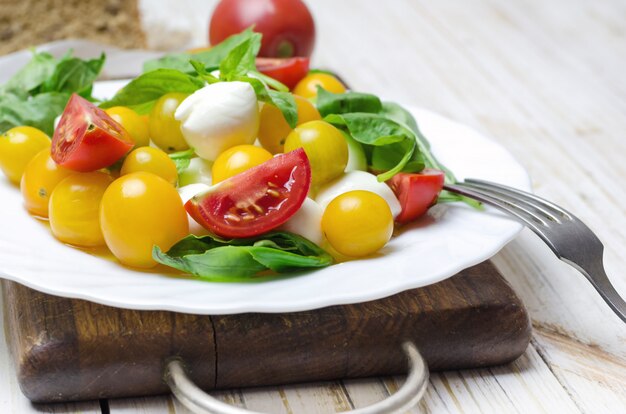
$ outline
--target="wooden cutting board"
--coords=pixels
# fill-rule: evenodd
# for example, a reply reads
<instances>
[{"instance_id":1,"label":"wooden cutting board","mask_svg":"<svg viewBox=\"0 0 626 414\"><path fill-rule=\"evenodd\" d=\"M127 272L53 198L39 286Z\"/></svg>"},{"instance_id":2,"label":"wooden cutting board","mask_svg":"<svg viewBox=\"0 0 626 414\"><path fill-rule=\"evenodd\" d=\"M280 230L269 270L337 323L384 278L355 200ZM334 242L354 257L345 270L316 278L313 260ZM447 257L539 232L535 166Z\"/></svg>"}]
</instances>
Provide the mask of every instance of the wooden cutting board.
<instances>
[{"instance_id":1,"label":"wooden cutting board","mask_svg":"<svg viewBox=\"0 0 626 414\"><path fill-rule=\"evenodd\" d=\"M521 302L490 262L485 262L437 284L404 292L381 300L287 314L263 314L253 313L222 316L202 316L160 311L138 311L114 308L85 301L50 296L9 281L2 281L6 317L5 326L22 390L27 397L36 402L52 402L160 394L168 392L161 375L166 361L175 356L183 358L192 379L204 389L243 387L323 380L398 374L406 372L406 362L400 346L403 341L411 340L418 346L432 370L468 368L506 363L520 356L529 344L531 330L528 316Z\"/></svg>"}]
</instances>

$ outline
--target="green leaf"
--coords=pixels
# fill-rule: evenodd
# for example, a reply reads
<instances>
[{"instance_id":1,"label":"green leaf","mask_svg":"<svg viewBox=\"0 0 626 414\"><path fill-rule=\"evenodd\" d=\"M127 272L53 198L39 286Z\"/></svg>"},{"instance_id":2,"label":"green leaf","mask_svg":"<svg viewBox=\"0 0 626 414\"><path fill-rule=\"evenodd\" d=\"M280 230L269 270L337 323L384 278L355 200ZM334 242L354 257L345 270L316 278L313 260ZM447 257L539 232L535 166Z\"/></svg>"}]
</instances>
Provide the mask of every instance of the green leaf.
<instances>
[{"instance_id":1,"label":"green leaf","mask_svg":"<svg viewBox=\"0 0 626 414\"><path fill-rule=\"evenodd\" d=\"M405 109L396 103L388 102L384 102L381 114L395 121L414 132L418 147L423 156L424 163L426 168L432 168L444 171L446 183L454 183L457 181L452 172L439 162L430 151L430 144L419 128L413 116Z\"/></svg>"},{"instance_id":2,"label":"green leaf","mask_svg":"<svg viewBox=\"0 0 626 414\"><path fill-rule=\"evenodd\" d=\"M32 126L41 130L51 137L54 131L54 119L62 113L71 95L67 93L51 92L37 95L26 100L20 98L13 95L6 95L0 96L0 133L5 133L8 129L18 126L25 125Z\"/></svg>"},{"instance_id":3,"label":"green leaf","mask_svg":"<svg viewBox=\"0 0 626 414\"><path fill-rule=\"evenodd\" d=\"M326 116L324 120L336 126L344 127L348 130L352 137L363 144L372 145L384 145L405 140L409 140L413 137L413 133L395 122L377 114L365 113L349 113L340 115L334 114Z\"/></svg>"},{"instance_id":4,"label":"green leaf","mask_svg":"<svg viewBox=\"0 0 626 414\"><path fill-rule=\"evenodd\" d=\"M204 79L207 83L212 84L220 81L219 80L219 79L210 73L201 62L194 60L190 60L190 64L194 67L194 69L200 78Z\"/></svg>"},{"instance_id":5,"label":"green leaf","mask_svg":"<svg viewBox=\"0 0 626 414\"><path fill-rule=\"evenodd\" d=\"M231 50L225 58L221 62L219 66L221 80L230 81L235 79L236 77L247 76L249 72L256 71L256 65L255 60L261 45L261 34L257 33L252 33L249 38L245 40Z\"/></svg>"},{"instance_id":6,"label":"green leaf","mask_svg":"<svg viewBox=\"0 0 626 414\"><path fill-rule=\"evenodd\" d=\"M298 120L298 116L297 105L294 98L292 94L288 92L282 92L271 90L268 92L271 99L269 103L275 105L281 112L288 124L292 129L296 127Z\"/></svg>"},{"instance_id":7,"label":"green leaf","mask_svg":"<svg viewBox=\"0 0 626 414\"><path fill-rule=\"evenodd\" d=\"M418 133L419 129L416 121L412 114L398 104L393 102L384 102L381 109L379 113L384 116L402 125L416 134ZM429 142L426 146L430 147Z\"/></svg>"},{"instance_id":8,"label":"green leaf","mask_svg":"<svg viewBox=\"0 0 626 414\"><path fill-rule=\"evenodd\" d=\"M240 76L233 79L233 81L237 81L249 83L253 88L258 100L262 102L270 102L271 98L269 94L269 91L265 84L260 80L256 78L248 76Z\"/></svg>"},{"instance_id":9,"label":"green leaf","mask_svg":"<svg viewBox=\"0 0 626 414\"><path fill-rule=\"evenodd\" d=\"M234 281L253 277L264 271L269 270L280 273L324 267L332 264L332 257L317 245L300 236L286 232L271 232L266 234L252 238L225 240L212 235L200 237L191 235L178 242L166 254L156 245L153 250L153 258L158 262L205 279L217 281Z\"/></svg>"},{"instance_id":10,"label":"green leaf","mask_svg":"<svg viewBox=\"0 0 626 414\"><path fill-rule=\"evenodd\" d=\"M411 152L411 156L403 167L399 172L414 173L422 171L425 166L423 157L420 151L416 150L411 151L411 146L415 147L415 143L407 140L382 146L377 146L372 149L371 154L371 168L376 171L390 171L400 164L407 153Z\"/></svg>"},{"instance_id":11,"label":"green leaf","mask_svg":"<svg viewBox=\"0 0 626 414\"><path fill-rule=\"evenodd\" d=\"M65 58L59 62L51 76L44 82L41 88L41 92L63 92L70 93L74 92L86 98L90 98L93 83L100 73L105 61L104 52L98 59L84 60L77 58Z\"/></svg>"},{"instance_id":12,"label":"green leaf","mask_svg":"<svg viewBox=\"0 0 626 414\"><path fill-rule=\"evenodd\" d=\"M254 77L246 76L235 77L233 80L249 83L252 86L259 101L276 106L281 112L286 121L291 128L295 128L298 120L297 105L293 96L290 92L282 92L269 89L266 86L262 81Z\"/></svg>"},{"instance_id":13,"label":"green leaf","mask_svg":"<svg viewBox=\"0 0 626 414\"><path fill-rule=\"evenodd\" d=\"M204 81L180 71L171 69L159 69L154 71L145 73L134 79L117 93L112 99L101 104L101 108L109 108L115 106L126 106L131 108L140 114L148 114L154 103L154 102L166 93L175 92L190 94L204 86Z\"/></svg>"},{"instance_id":14,"label":"green leaf","mask_svg":"<svg viewBox=\"0 0 626 414\"><path fill-rule=\"evenodd\" d=\"M14 95L25 98L33 91L40 87L53 73L57 64L57 60L51 54L44 52L38 52L34 51L32 59L21 69L8 80L0 89L0 93L5 93Z\"/></svg>"},{"instance_id":15,"label":"green leaf","mask_svg":"<svg viewBox=\"0 0 626 414\"><path fill-rule=\"evenodd\" d=\"M212 67L217 68L227 55L235 48L243 42L250 38L254 33L250 27L244 31L229 37L222 42L208 50L196 53L182 53L170 54L158 59L146 61L143 68L144 72L149 72L158 69L173 69L188 73L193 73L194 69L190 62L191 59L200 62L206 67Z\"/></svg>"},{"instance_id":16,"label":"green leaf","mask_svg":"<svg viewBox=\"0 0 626 414\"><path fill-rule=\"evenodd\" d=\"M278 91L283 92L289 92L289 87L288 87L279 81L260 72L256 71L252 71L249 75L258 79L271 88Z\"/></svg>"},{"instance_id":17,"label":"green leaf","mask_svg":"<svg viewBox=\"0 0 626 414\"><path fill-rule=\"evenodd\" d=\"M189 167L191 160L195 155L194 149L188 149L188 150L172 153L168 155L172 160L176 166L177 171L178 175L179 175Z\"/></svg>"},{"instance_id":18,"label":"green leaf","mask_svg":"<svg viewBox=\"0 0 626 414\"><path fill-rule=\"evenodd\" d=\"M390 102L384 102L381 115L393 120L408 129L414 131L417 146L425 167L430 168L439 169L445 173L445 183L453 183L457 182L456 178L452 172L437 160L430 150L430 143L422 133L414 117L405 109L396 103ZM476 209L482 209L482 204L468 197L456 194L450 193L444 190L440 193L437 203L456 202L463 202Z\"/></svg>"},{"instance_id":19,"label":"green leaf","mask_svg":"<svg viewBox=\"0 0 626 414\"><path fill-rule=\"evenodd\" d=\"M414 134L409 130L395 122L379 114L363 113L348 113L340 115L336 114L328 115L323 119L337 127L345 129L354 139L364 145L366 151L370 156L368 163L372 166L373 147L379 147L402 143L401 146L397 146L390 151L382 152L379 149L376 161L379 165L383 154L393 154L395 158L386 164L386 171L378 176L379 181L386 181L405 168L408 162L412 159L417 148ZM399 160L395 156L401 148Z\"/></svg>"},{"instance_id":20,"label":"green leaf","mask_svg":"<svg viewBox=\"0 0 626 414\"><path fill-rule=\"evenodd\" d=\"M361 113L378 113L382 111L383 107L379 98L374 95L364 93L352 92L348 92L337 94L327 91L318 85L318 91L316 103L317 108L322 117L332 114L342 114L358 112Z\"/></svg>"}]
</instances>

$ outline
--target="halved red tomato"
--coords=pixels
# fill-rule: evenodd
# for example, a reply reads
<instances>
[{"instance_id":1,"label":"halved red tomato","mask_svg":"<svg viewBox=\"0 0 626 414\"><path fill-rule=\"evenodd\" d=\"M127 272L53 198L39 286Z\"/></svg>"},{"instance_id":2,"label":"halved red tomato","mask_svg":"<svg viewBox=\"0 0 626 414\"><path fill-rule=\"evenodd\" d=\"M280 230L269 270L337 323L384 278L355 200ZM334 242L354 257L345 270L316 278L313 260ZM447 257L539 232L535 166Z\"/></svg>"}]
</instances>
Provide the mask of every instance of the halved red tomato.
<instances>
[{"instance_id":1,"label":"halved red tomato","mask_svg":"<svg viewBox=\"0 0 626 414\"><path fill-rule=\"evenodd\" d=\"M396 218L396 222L401 223L406 223L414 220L425 214L429 207L436 203L439 194L443 187L445 176L442 171L434 169L425 169L419 173L401 173L397 174L390 180L386 182L394 192L400 203L402 208L401 212Z\"/></svg>"},{"instance_id":2,"label":"halved red tomato","mask_svg":"<svg viewBox=\"0 0 626 414\"><path fill-rule=\"evenodd\" d=\"M306 57L278 58L267 58L257 57L256 62L257 70L270 77L277 80L292 89L296 86L298 82L308 74L310 59Z\"/></svg>"},{"instance_id":3,"label":"halved red tomato","mask_svg":"<svg viewBox=\"0 0 626 414\"><path fill-rule=\"evenodd\" d=\"M228 238L239 238L255 236L270 231L287 221L302 205L308 193L311 182L311 170L309 160L302 148L277 156L258 166L225 180L214 186L206 192L194 197L185 204L186 211L200 224L217 235Z\"/></svg>"},{"instance_id":4,"label":"halved red tomato","mask_svg":"<svg viewBox=\"0 0 626 414\"><path fill-rule=\"evenodd\" d=\"M128 132L117 122L113 119L103 110L76 94L73 94L67 104L62 115L58 126L53 134L51 153L53 160L59 165L65 168L81 172L93 171L110 166L121 158L134 146L134 142Z\"/></svg>"}]
</instances>

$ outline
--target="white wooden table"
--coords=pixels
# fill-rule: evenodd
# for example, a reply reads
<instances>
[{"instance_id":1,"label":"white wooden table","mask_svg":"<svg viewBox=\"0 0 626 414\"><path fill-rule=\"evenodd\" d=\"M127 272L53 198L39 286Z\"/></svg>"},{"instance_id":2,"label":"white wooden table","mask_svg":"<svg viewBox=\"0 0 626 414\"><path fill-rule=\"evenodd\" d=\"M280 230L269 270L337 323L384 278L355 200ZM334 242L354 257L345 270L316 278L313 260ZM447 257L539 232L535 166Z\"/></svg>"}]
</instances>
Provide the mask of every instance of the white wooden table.
<instances>
[{"instance_id":1,"label":"white wooden table","mask_svg":"<svg viewBox=\"0 0 626 414\"><path fill-rule=\"evenodd\" d=\"M618 0L520 0L516 1L408 0L310 0L317 21L318 40L314 64L339 70L356 90L369 91L398 101L427 107L476 128L506 146L530 172L536 192L577 213L606 244L605 265L618 291L626 296L626 165L626 2ZM511 412L626 413L626 325L613 315L592 288L576 271L556 260L549 250L527 230L495 256L493 260L524 301L533 319L534 335L530 346L520 359L504 367L433 374L426 396L415 412L448 413L506 413ZM288 413L328 413L364 406L393 393L402 378L384 378L251 390L235 390L216 394L225 401L260 411ZM32 406L20 393L4 340L0 340L0 413L64 412L110 413L181 413L188 412L170 397L116 400L49 406ZM192 42L201 42L206 29L205 18L216 1L187 0L194 15Z\"/></svg>"}]
</instances>

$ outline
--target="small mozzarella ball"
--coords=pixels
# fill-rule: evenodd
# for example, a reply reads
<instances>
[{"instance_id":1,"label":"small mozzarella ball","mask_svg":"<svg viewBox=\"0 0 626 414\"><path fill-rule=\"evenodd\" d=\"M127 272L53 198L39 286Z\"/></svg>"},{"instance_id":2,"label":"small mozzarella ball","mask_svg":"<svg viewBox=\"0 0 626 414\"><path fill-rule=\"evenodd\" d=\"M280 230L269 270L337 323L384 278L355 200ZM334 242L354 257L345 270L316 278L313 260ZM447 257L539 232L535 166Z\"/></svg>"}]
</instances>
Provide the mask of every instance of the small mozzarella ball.
<instances>
[{"instance_id":1,"label":"small mozzarella ball","mask_svg":"<svg viewBox=\"0 0 626 414\"><path fill-rule=\"evenodd\" d=\"M178 107L175 113L175 119L181 122L181 131L188 145L193 148L198 156L213 162L221 152L237 145L252 144L257 136L260 117L255 91L249 83L241 82L218 82L204 87L186 98Z\"/></svg>"},{"instance_id":2,"label":"small mozzarella ball","mask_svg":"<svg viewBox=\"0 0 626 414\"><path fill-rule=\"evenodd\" d=\"M333 199L342 194L350 191L359 190L363 190L372 192L382 197L388 204L394 218L400 214L401 210L400 204L393 192L386 184L378 181L375 175L362 171L350 171L320 188L315 199L320 206L324 209Z\"/></svg>"},{"instance_id":3,"label":"small mozzarella ball","mask_svg":"<svg viewBox=\"0 0 626 414\"><path fill-rule=\"evenodd\" d=\"M321 226L323 211L322 207L313 200L307 197L299 210L285 223L280 228L280 230L288 231L299 235L319 245L322 244L324 238Z\"/></svg>"}]
</instances>

